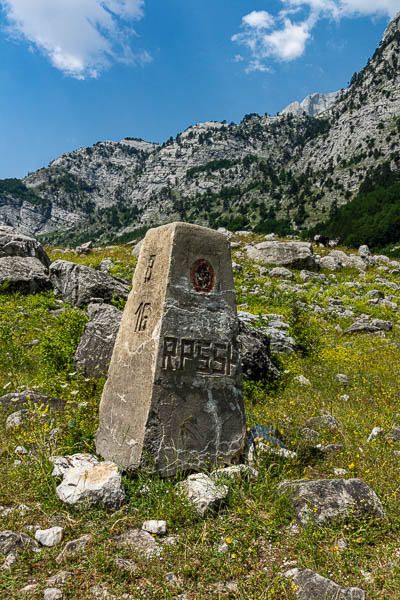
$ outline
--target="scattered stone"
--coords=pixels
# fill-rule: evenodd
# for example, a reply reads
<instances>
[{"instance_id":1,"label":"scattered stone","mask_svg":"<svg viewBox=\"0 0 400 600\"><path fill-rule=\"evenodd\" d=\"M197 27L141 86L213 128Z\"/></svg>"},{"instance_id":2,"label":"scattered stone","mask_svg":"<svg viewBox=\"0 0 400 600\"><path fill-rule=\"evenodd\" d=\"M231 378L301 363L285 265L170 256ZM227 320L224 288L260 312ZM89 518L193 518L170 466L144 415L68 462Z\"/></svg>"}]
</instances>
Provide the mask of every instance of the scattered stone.
<instances>
[{"instance_id":1,"label":"scattered stone","mask_svg":"<svg viewBox=\"0 0 400 600\"><path fill-rule=\"evenodd\" d=\"M62 600L63 596L62 591L56 588L48 588L44 590L44 600Z\"/></svg>"},{"instance_id":2,"label":"scattered stone","mask_svg":"<svg viewBox=\"0 0 400 600\"><path fill-rule=\"evenodd\" d=\"M81 339L75 354L75 365L85 371L86 374L93 377L100 377L107 374L115 342L120 325L123 313L114 306L102 303L98 304L88 304L88 321Z\"/></svg>"},{"instance_id":3,"label":"scattered stone","mask_svg":"<svg viewBox=\"0 0 400 600\"><path fill-rule=\"evenodd\" d=\"M302 375L298 376L295 376L293 380L301 385L307 386L311 386L311 382L307 378Z\"/></svg>"},{"instance_id":4,"label":"scattered stone","mask_svg":"<svg viewBox=\"0 0 400 600\"><path fill-rule=\"evenodd\" d=\"M371 258L371 253L368 246L367 245L363 245L359 247L358 253L359 255L364 261L369 262Z\"/></svg>"},{"instance_id":5,"label":"scattered stone","mask_svg":"<svg viewBox=\"0 0 400 600\"><path fill-rule=\"evenodd\" d=\"M98 464L100 462L96 456L84 453L78 453L73 455L67 456L53 456L49 458L49 461L53 463L54 467L51 475L55 477L64 476L68 469L77 467L82 468L89 468Z\"/></svg>"},{"instance_id":6,"label":"scattered stone","mask_svg":"<svg viewBox=\"0 0 400 600\"><path fill-rule=\"evenodd\" d=\"M85 549L87 544L92 540L92 535L84 535L79 538L67 542L61 553L56 557L56 561L58 564L70 556L76 553L81 552Z\"/></svg>"},{"instance_id":7,"label":"scattered stone","mask_svg":"<svg viewBox=\"0 0 400 600\"><path fill-rule=\"evenodd\" d=\"M175 586L178 585L178 580L177 576L173 573L168 573L165 575L166 583L171 586Z\"/></svg>"},{"instance_id":8,"label":"scattered stone","mask_svg":"<svg viewBox=\"0 0 400 600\"><path fill-rule=\"evenodd\" d=\"M302 270L300 273L300 278L305 282L312 281L316 281L324 284L328 283L328 279L325 275L306 270Z\"/></svg>"},{"instance_id":9,"label":"scattered stone","mask_svg":"<svg viewBox=\"0 0 400 600\"><path fill-rule=\"evenodd\" d=\"M129 286L126 281L95 269L82 265L58 259L50 267L50 278L57 293L61 294L63 300L77 307L81 307L90 303L91 298L102 298L104 302L110 303L113 298L120 299L127 299L129 291Z\"/></svg>"},{"instance_id":10,"label":"scattered stone","mask_svg":"<svg viewBox=\"0 0 400 600\"><path fill-rule=\"evenodd\" d=\"M318 432L308 427L304 427L300 429L300 433L305 440L309 442L314 442L319 439L320 435Z\"/></svg>"},{"instance_id":11,"label":"scattered stone","mask_svg":"<svg viewBox=\"0 0 400 600\"><path fill-rule=\"evenodd\" d=\"M57 496L61 501L71 505L84 505L88 506L101 505L110 510L116 510L120 508L125 499L125 493L122 484L120 468L114 463L107 461L91 467L75 467L67 470L61 483L56 489Z\"/></svg>"},{"instance_id":12,"label":"scattered stone","mask_svg":"<svg viewBox=\"0 0 400 600\"><path fill-rule=\"evenodd\" d=\"M296 591L296 595L302 600L365 600L365 593L359 588L346 588L342 587L330 580L319 575L308 569L304 570L295 568L285 572L285 577L293 581Z\"/></svg>"},{"instance_id":13,"label":"scattered stone","mask_svg":"<svg viewBox=\"0 0 400 600\"><path fill-rule=\"evenodd\" d=\"M348 547L348 545L345 539L343 538L338 538L334 543L334 545L338 552L342 552L345 551Z\"/></svg>"},{"instance_id":14,"label":"scattered stone","mask_svg":"<svg viewBox=\"0 0 400 600\"><path fill-rule=\"evenodd\" d=\"M345 334L361 332L366 332L373 333L381 331L391 331L393 327L392 321L387 321L379 319L373 319L370 321L366 319L359 319L352 324L349 328L344 331Z\"/></svg>"},{"instance_id":15,"label":"scattered stone","mask_svg":"<svg viewBox=\"0 0 400 600\"><path fill-rule=\"evenodd\" d=\"M75 573L68 571L63 570L58 572L58 573L51 577L46 580L47 585L52 586L59 585L63 585L69 582L73 579Z\"/></svg>"},{"instance_id":16,"label":"scattered stone","mask_svg":"<svg viewBox=\"0 0 400 600\"><path fill-rule=\"evenodd\" d=\"M13 406L22 406L27 405L48 407L55 410L64 409L66 404L66 401L31 390L25 390L20 392L14 392L6 394L0 397L0 406L6 407Z\"/></svg>"},{"instance_id":17,"label":"scattered stone","mask_svg":"<svg viewBox=\"0 0 400 600\"><path fill-rule=\"evenodd\" d=\"M346 394L344 394L340 396L340 400L344 401L346 402L350 400L350 396Z\"/></svg>"},{"instance_id":18,"label":"scattered stone","mask_svg":"<svg viewBox=\"0 0 400 600\"><path fill-rule=\"evenodd\" d=\"M142 530L143 530L150 533L151 534L162 536L166 535L167 527L166 521L162 520L149 520L144 522L142 526Z\"/></svg>"},{"instance_id":19,"label":"scattered stone","mask_svg":"<svg viewBox=\"0 0 400 600\"><path fill-rule=\"evenodd\" d=\"M233 479L237 479L242 478L246 479L251 480L257 479L259 474L257 470L247 465L243 464L239 464L224 468L219 469L210 473L210 477L215 481L217 481L226 477Z\"/></svg>"},{"instance_id":20,"label":"scattered stone","mask_svg":"<svg viewBox=\"0 0 400 600\"><path fill-rule=\"evenodd\" d=\"M149 532L138 529L131 528L125 532L115 537L114 539L117 544L121 546L133 548L136 551L148 557L158 556L161 552L162 545L161 547Z\"/></svg>"},{"instance_id":21,"label":"scattered stone","mask_svg":"<svg viewBox=\"0 0 400 600\"><path fill-rule=\"evenodd\" d=\"M76 250L77 253L89 254L90 251L93 247L93 241L89 241L85 243L84 243L79 246L77 246L75 250Z\"/></svg>"},{"instance_id":22,"label":"scattered stone","mask_svg":"<svg viewBox=\"0 0 400 600\"><path fill-rule=\"evenodd\" d=\"M184 481L177 485L177 489L182 492L187 499L192 505L195 510L200 516L204 516L207 511L216 509L227 496L228 494L228 489L225 485L217 484L208 476L203 473L199 473L191 475Z\"/></svg>"},{"instance_id":23,"label":"scattered stone","mask_svg":"<svg viewBox=\"0 0 400 600\"><path fill-rule=\"evenodd\" d=\"M400 426L396 425L393 425L390 430L385 433L385 438L393 442L399 442L400 440Z\"/></svg>"},{"instance_id":24,"label":"scattered stone","mask_svg":"<svg viewBox=\"0 0 400 600\"><path fill-rule=\"evenodd\" d=\"M38 584L34 583L33 584L29 584L20 590L20 593L27 594L29 594L35 592L38 588Z\"/></svg>"},{"instance_id":25,"label":"scattered stone","mask_svg":"<svg viewBox=\"0 0 400 600\"><path fill-rule=\"evenodd\" d=\"M316 272L319 268L313 254L312 244L305 242L289 242L267 241L252 245L246 245L244 249L250 259L266 264L271 264L298 269L305 269Z\"/></svg>"},{"instance_id":26,"label":"scattered stone","mask_svg":"<svg viewBox=\"0 0 400 600\"><path fill-rule=\"evenodd\" d=\"M309 427L318 431L329 429L331 431L337 430L342 428L342 424L332 415L319 415L321 416L316 416L309 419L306 423L306 427Z\"/></svg>"},{"instance_id":27,"label":"scattered stone","mask_svg":"<svg viewBox=\"0 0 400 600\"><path fill-rule=\"evenodd\" d=\"M369 486L359 479L334 479L330 480L323 479L319 480L305 480L283 481L278 486L279 494L287 494L294 509L296 519L303 525L312 522L319 524L355 513L370 517L378 517L383 518L385 515L382 503Z\"/></svg>"},{"instance_id":28,"label":"scattered stone","mask_svg":"<svg viewBox=\"0 0 400 600\"><path fill-rule=\"evenodd\" d=\"M337 477L341 476L345 476L347 473L347 471L345 469L341 468L334 468L334 473Z\"/></svg>"},{"instance_id":29,"label":"scattered stone","mask_svg":"<svg viewBox=\"0 0 400 600\"><path fill-rule=\"evenodd\" d=\"M245 419L243 403L241 373L237 340L238 328L229 243L224 235L199 226L182 223L174 223L147 231L135 272L133 288L124 311L100 405L100 423L96 438L96 451L107 460L111 460L130 471L142 468L165 475L172 475L183 470L196 470L229 463L242 452L245 434Z\"/></svg>"},{"instance_id":30,"label":"scattered stone","mask_svg":"<svg viewBox=\"0 0 400 600\"><path fill-rule=\"evenodd\" d=\"M271 270L269 274L272 277L279 278L288 280L292 280L294 278L294 274L288 269L284 267L276 267L272 269Z\"/></svg>"},{"instance_id":31,"label":"scattered stone","mask_svg":"<svg viewBox=\"0 0 400 600\"><path fill-rule=\"evenodd\" d=\"M343 453L345 449L344 445L332 443L334 444L329 444L325 445L319 444L315 447L322 453L322 457L326 456L326 455Z\"/></svg>"},{"instance_id":32,"label":"scattered stone","mask_svg":"<svg viewBox=\"0 0 400 600\"><path fill-rule=\"evenodd\" d=\"M14 451L15 454L20 455L26 455L28 454L28 450L23 446L17 446Z\"/></svg>"},{"instance_id":33,"label":"scattered stone","mask_svg":"<svg viewBox=\"0 0 400 600\"><path fill-rule=\"evenodd\" d=\"M384 430L383 428L379 427L374 427L368 437L367 442L368 443L377 438Z\"/></svg>"},{"instance_id":34,"label":"scattered stone","mask_svg":"<svg viewBox=\"0 0 400 600\"><path fill-rule=\"evenodd\" d=\"M344 374L340 373L338 373L337 375L336 373L336 378L337 382L343 385L348 385L350 384L350 380L348 376Z\"/></svg>"},{"instance_id":35,"label":"scattered stone","mask_svg":"<svg viewBox=\"0 0 400 600\"><path fill-rule=\"evenodd\" d=\"M243 311L238 311L239 323L243 322L253 328L258 332L262 332L268 337L270 345L270 351L274 354L284 353L285 354L293 354L296 350L296 344L294 339L288 334L289 325L283 321L282 315L272 314L263 315L263 319L268 320L268 324L259 324L259 316ZM241 353L246 349L241 347Z\"/></svg>"},{"instance_id":36,"label":"scattered stone","mask_svg":"<svg viewBox=\"0 0 400 600\"><path fill-rule=\"evenodd\" d=\"M217 550L217 552L221 554L221 553L225 553L229 551L229 547L228 545L225 541L221 541L218 545Z\"/></svg>"},{"instance_id":37,"label":"scattered stone","mask_svg":"<svg viewBox=\"0 0 400 600\"><path fill-rule=\"evenodd\" d=\"M25 408L21 410L17 411L8 416L7 420L6 421L6 428L16 428L26 423L28 416L28 412Z\"/></svg>"},{"instance_id":38,"label":"scattered stone","mask_svg":"<svg viewBox=\"0 0 400 600\"><path fill-rule=\"evenodd\" d=\"M45 530L38 529L35 533L35 538L40 544L44 546L51 547L56 545L60 543L63 537L64 529L61 527L56 526Z\"/></svg>"},{"instance_id":39,"label":"scattered stone","mask_svg":"<svg viewBox=\"0 0 400 600\"><path fill-rule=\"evenodd\" d=\"M110 269L114 266L114 263L109 259L103 259L100 264L99 266L99 270L106 273L109 273Z\"/></svg>"},{"instance_id":40,"label":"scattered stone","mask_svg":"<svg viewBox=\"0 0 400 600\"><path fill-rule=\"evenodd\" d=\"M29 536L23 533L19 533L8 530L0 532L0 552L6 556L10 554L17 556L20 550L29 550L33 552L39 552L40 550L39 544Z\"/></svg>"},{"instance_id":41,"label":"scattered stone","mask_svg":"<svg viewBox=\"0 0 400 600\"><path fill-rule=\"evenodd\" d=\"M125 559L118 557L117 557L114 562L117 567L121 569L129 572L132 573L137 570L137 566L135 562L133 560L129 559Z\"/></svg>"}]
</instances>

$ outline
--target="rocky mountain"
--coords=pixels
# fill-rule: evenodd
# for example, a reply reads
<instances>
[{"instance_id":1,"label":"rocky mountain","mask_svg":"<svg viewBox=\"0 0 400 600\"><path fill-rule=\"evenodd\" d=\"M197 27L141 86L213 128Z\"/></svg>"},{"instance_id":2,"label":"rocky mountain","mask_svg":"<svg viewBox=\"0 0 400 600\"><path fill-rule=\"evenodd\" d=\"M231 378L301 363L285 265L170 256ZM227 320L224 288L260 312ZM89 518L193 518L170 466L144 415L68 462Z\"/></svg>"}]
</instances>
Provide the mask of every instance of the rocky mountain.
<instances>
[{"instance_id":1,"label":"rocky mountain","mask_svg":"<svg viewBox=\"0 0 400 600\"><path fill-rule=\"evenodd\" d=\"M311 117L316 116L327 110L336 103L342 92L343 91L337 91L326 94L314 93L308 96L301 102L296 101L290 104L279 113L282 114L289 114L300 115L305 114Z\"/></svg>"},{"instance_id":2,"label":"rocky mountain","mask_svg":"<svg viewBox=\"0 0 400 600\"><path fill-rule=\"evenodd\" d=\"M106 242L120 235L124 239L134 236L137 229L177 219L234 229L252 228L259 231L280 233L312 226L324 220L339 206L348 202L357 195L361 185L377 167L398 171L400 157L400 77L399 60L400 12L386 29L381 44L361 72L354 74L348 89L325 97L316 93L298 104L291 105L275 117L246 114L240 124L209 122L195 125L160 145L129 138L116 142L107 141L63 155L45 168L31 174L22 181L4 179L0 184L0 224L13 226L24 232L43 234L54 241L73 243L95 237Z\"/></svg>"}]
</instances>

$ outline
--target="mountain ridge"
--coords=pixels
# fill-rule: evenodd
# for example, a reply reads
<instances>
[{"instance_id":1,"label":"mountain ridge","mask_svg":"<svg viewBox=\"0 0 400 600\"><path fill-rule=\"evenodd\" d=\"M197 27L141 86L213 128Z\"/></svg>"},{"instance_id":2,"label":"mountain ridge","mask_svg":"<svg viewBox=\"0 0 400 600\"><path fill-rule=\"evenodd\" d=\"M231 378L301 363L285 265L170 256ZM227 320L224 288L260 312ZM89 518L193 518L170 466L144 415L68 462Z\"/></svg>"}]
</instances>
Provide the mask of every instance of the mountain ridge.
<instances>
[{"instance_id":1,"label":"mountain ridge","mask_svg":"<svg viewBox=\"0 0 400 600\"><path fill-rule=\"evenodd\" d=\"M399 62L400 12L385 31L380 45L363 70L353 76L348 89L338 92L333 104L322 95L313 94L300 103L290 105L275 117L247 114L238 125L214 122L196 124L160 145L130 138L118 142L106 141L62 155L45 168L28 175L21 182L37 200L0 191L0 223L34 234L44 234L60 241L95 237L105 242L117 234L126 235L136 229L179 219L207 225L271 230L285 223L288 229L303 229L325 220L336 206L341 206L356 196L363 181L376 165L387 162L393 170L399 169L400 69ZM309 117L304 111L296 115L288 109L293 105L303 105L311 110L324 107L324 111Z\"/></svg>"}]
</instances>

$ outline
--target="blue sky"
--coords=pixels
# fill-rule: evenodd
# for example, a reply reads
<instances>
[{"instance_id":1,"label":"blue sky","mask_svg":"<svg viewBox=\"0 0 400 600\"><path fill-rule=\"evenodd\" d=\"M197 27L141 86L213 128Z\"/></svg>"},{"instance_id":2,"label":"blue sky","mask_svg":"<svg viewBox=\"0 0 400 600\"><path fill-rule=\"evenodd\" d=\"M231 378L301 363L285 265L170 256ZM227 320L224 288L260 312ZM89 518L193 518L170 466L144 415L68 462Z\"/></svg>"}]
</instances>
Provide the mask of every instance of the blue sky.
<instances>
[{"instance_id":1,"label":"blue sky","mask_svg":"<svg viewBox=\"0 0 400 600\"><path fill-rule=\"evenodd\" d=\"M106 139L119 140L127 136L161 142L195 123L210 120L240 121L245 113L275 114L291 102L314 92L324 93L346 87L353 73L361 69L378 45L387 24L400 8L399 0L0 0L0 178L19 177L44 166L62 153Z\"/></svg>"}]
</instances>

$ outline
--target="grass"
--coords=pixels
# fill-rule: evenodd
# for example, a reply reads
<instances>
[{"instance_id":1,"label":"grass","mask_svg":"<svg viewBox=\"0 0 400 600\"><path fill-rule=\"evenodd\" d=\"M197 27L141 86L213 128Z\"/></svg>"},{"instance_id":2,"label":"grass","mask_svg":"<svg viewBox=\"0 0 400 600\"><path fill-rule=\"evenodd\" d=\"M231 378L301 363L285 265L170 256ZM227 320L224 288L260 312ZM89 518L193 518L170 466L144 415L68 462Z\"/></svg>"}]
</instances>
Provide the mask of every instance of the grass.
<instances>
[{"instance_id":1,"label":"grass","mask_svg":"<svg viewBox=\"0 0 400 600\"><path fill-rule=\"evenodd\" d=\"M399 314L388 307L370 305L364 295L373 288L400 299L400 293L387 285L373 281L378 276L400 285L400 276L374 267L364 275L349 269L328 273L328 284L313 281L303 284L297 271L288 285L259 274L258 266L243 257L242 246L234 251L234 261L243 265L243 271L236 276L237 302L260 316L273 312L283 315L302 351L290 356L274 356L284 376L275 386L246 380L244 387L248 426L260 422L280 429L289 448L297 451L297 458L289 461L269 454L255 463L260 475L256 481L227 481L230 492L227 502L216 512L201 520L175 489L176 480L141 475L136 478L123 477L128 501L120 511L107 513L100 509L81 510L61 504L54 491L58 481L51 477L50 455L94 452L94 436L97 426L98 405L104 381L89 378L75 370L73 356L87 319L84 312L65 305L49 293L27 296L0 294L0 390L5 393L26 387L67 400L66 411L50 414L43 408L30 408L28 422L15 429L5 429L6 418L14 409L0 408L0 506L15 508L24 503L30 510L23 512L15 510L0 518L0 528L23 532L28 524L46 528L59 523L65 528L64 542L89 534L93 537L83 553L72 555L61 566L54 561L64 545L42 550L41 554L23 553L10 571L0 571L0 597L5 600L19 597L21 588L34 581L38 586L29 598L42 599L47 578L65 568L75 575L63 588L64 598L79 599L92 598L91 586L103 584L117 598L128 592L135 598L173 599L184 593L186 600L218 598L295 600L295 592L282 573L294 565L311 569L344 586L359 586L374 600L397 600L400 596L400 566L399 455L394 452L399 446L379 438L367 444L368 433L376 426L387 429L400 421L399 366ZM277 484L284 479L333 478L335 468L345 468L348 477L358 477L370 485L382 501L388 518L378 521L352 518L323 526L309 526L293 532L291 508L276 492ZM166 519L169 535L176 536L175 544L164 546L160 557L148 559L130 549L117 546L113 538L131 527L139 528L146 519ZM48 249L52 260L60 257L97 268L104 257L113 260L112 274L130 278L136 265L128 246L95 249L85 256L60 249ZM337 431L320 431L319 443L341 443L344 451L319 459L299 431L308 419L323 412L334 415L342 425ZM379 337L369 334L344 335L343 331L361 314L394 321L393 331ZM331 298L340 298L345 308L352 307L355 317L309 310L314 304L328 310ZM115 566L115 557L134 559L137 568L132 574ZM302 373L312 385L300 386L294 378ZM30 453L16 458L15 448L22 444ZM349 385L338 384L337 372L349 376ZM175 573L176 584L168 584L167 573ZM345 539L348 548L339 550L338 539ZM223 541L227 551L217 551ZM58 427L58 436L49 434ZM249 238L237 237L243 244Z\"/></svg>"}]
</instances>

